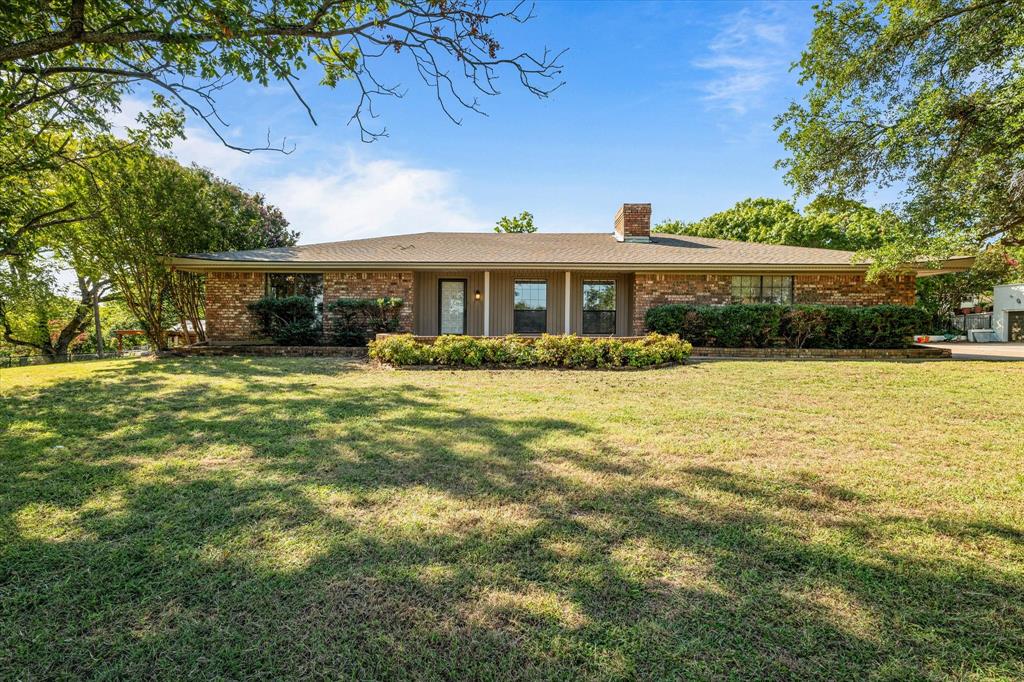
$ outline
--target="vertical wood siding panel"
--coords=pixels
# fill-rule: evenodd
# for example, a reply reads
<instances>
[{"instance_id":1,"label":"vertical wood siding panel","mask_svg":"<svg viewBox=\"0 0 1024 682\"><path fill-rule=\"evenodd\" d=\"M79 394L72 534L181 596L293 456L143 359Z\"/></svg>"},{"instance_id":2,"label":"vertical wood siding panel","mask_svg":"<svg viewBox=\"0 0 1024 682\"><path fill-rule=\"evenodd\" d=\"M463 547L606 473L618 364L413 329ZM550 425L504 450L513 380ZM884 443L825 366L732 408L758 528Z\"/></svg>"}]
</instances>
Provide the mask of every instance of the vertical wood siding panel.
<instances>
[{"instance_id":1,"label":"vertical wood siding panel","mask_svg":"<svg viewBox=\"0 0 1024 682\"><path fill-rule=\"evenodd\" d=\"M437 278L435 273L430 271L415 272L415 303L414 330L417 335L432 335L436 333L437 327Z\"/></svg>"},{"instance_id":2,"label":"vertical wood siding panel","mask_svg":"<svg viewBox=\"0 0 1024 682\"><path fill-rule=\"evenodd\" d=\"M436 335L438 330L439 279L466 279L466 315L467 335L481 335L483 331L483 271L421 271L416 273L416 309L417 313L416 324L416 333L422 335ZM478 289L481 293L481 300L477 301L473 295Z\"/></svg>"},{"instance_id":3,"label":"vertical wood siding panel","mask_svg":"<svg viewBox=\"0 0 1024 682\"><path fill-rule=\"evenodd\" d=\"M497 336L513 334L514 308L514 284L516 280L541 280L547 282L547 332L554 334L567 333L564 328L565 312L565 272L536 270L492 270L490 277L491 334ZM467 334L476 335L483 334L483 301L474 300L475 291L483 291L483 271L421 271L416 273L415 326L416 334L431 335L437 334L438 279L467 279ZM572 272L571 283L571 308L570 333L582 334L582 285L584 280L610 280L616 283L616 335L630 335L630 314L632 291L631 273Z\"/></svg>"},{"instance_id":4,"label":"vertical wood siding panel","mask_svg":"<svg viewBox=\"0 0 1024 682\"><path fill-rule=\"evenodd\" d=\"M492 271L491 278L491 289L492 297L491 306L492 334L501 336L512 333L512 315L513 307L512 302L514 277L510 271Z\"/></svg>"}]
</instances>

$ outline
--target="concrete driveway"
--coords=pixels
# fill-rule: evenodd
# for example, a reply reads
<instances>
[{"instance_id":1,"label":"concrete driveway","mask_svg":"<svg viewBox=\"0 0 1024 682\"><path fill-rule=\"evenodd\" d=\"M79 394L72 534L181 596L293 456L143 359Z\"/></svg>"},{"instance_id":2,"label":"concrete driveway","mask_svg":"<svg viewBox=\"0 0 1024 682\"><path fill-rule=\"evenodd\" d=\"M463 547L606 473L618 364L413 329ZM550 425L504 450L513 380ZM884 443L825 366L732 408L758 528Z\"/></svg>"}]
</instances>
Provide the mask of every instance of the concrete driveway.
<instances>
[{"instance_id":1,"label":"concrete driveway","mask_svg":"<svg viewBox=\"0 0 1024 682\"><path fill-rule=\"evenodd\" d=\"M939 348L947 348L951 350L953 359L974 360L1024 361L1024 343L929 343L925 346Z\"/></svg>"}]
</instances>

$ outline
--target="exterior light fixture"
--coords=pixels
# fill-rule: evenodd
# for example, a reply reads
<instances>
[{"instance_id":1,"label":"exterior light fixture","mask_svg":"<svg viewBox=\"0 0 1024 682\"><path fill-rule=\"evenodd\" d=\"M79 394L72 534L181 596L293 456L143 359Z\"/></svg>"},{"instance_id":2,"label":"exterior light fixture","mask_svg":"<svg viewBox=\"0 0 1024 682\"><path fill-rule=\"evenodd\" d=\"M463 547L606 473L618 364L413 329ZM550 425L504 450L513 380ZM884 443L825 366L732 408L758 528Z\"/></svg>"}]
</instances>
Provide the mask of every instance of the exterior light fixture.
<instances>
[{"instance_id":1,"label":"exterior light fixture","mask_svg":"<svg viewBox=\"0 0 1024 682\"><path fill-rule=\"evenodd\" d=\"M474 299L478 301L481 300L481 294L480 290L475 290L474 297Z\"/></svg>"}]
</instances>

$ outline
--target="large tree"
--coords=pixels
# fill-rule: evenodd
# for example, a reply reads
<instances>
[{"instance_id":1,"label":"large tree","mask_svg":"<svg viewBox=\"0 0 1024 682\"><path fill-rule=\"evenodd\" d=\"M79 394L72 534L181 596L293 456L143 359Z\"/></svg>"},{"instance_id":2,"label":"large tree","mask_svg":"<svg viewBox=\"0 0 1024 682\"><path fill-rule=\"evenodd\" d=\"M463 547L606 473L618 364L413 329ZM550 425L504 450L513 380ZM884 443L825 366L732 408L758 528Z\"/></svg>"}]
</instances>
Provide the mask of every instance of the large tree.
<instances>
[{"instance_id":1,"label":"large tree","mask_svg":"<svg viewBox=\"0 0 1024 682\"><path fill-rule=\"evenodd\" d=\"M893 213L873 209L857 202L816 200L800 212L791 201L768 198L754 198L740 201L732 207L694 222L667 220L655 225L654 230L659 232L764 243L858 251L877 248L887 242L892 234L899 232L904 228Z\"/></svg>"},{"instance_id":2,"label":"large tree","mask_svg":"<svg viewBox=\"0 0 1024 682\"><path fill-rule=\"evenodd\" d=\"M76 275L77 297L72 298L60 292L55 284L51 261L0 261L0 338L6 344L33 350L54 360L65 358L73 347L83 341L87 333L95 305L111 299L111 289L109 281L80 274Z\"/></svg>"},{"instance_id":3,"label":"large tree","mask_svg":"<svg viewBox=\"0 0 1024 682\"><path fill-rule=\"evenodd\" d=\"M998 239L1010 244L1024 243L1024 8L1019 0L824 0L815 10L815 27L809 44L798 63L800 82L808 87L802 103L795 103L776 121L790 157L779 163L799 194L848 198L885 188L899 195L894 207L912 229L875 254L880 265L893 265L922 253L941 258L955 249L975 249Z\"/></svg>"},{"instance_id":4,"label":"large tree","mask_svg":"<svg viewBox=\"0 0 1024 682\"><path fill-rule=\"evenodd\" d=\"M486 0L292 0L288 2L234 2L223 0L167 0L136 2L129 0L6 0L0 13L0 153L0 200L0 257L22 250L18 243L28 232L63 227L86 216L81 206L50 202L44 187L50 173L85 169L82 157L67 153L69 140L109 133L111 119L129 93L153 94L153 107L142 115L134 136L146 136L146 144L162 144L181 131L184 114L204 122L225 145L243 151L284 148L283 142L228 142L217 104L218 92L235 79L267 86L276 81L289 88L315 124L317 118L301 94L309 87L300 80L312 71L314 82L330 89L347 82L354 90L351 121L356 122L365 141L387 134L375 121L374 99L382 96L401 97L403 85L386 81L378 74L384 61L406 59L411 73L433 91L444 113L457 122L460 109L482 111L478 96L499 94L498 79L503 72L534 95L544 97L560 85L557 56L545 50L537 54L505 49L496 33L531 18L528 5L504 4L493 10ZM11 177L23 182L17 192L7 192Z\"/></svg>"},{"instance_id":5,"label":"large tree","mask_svg":"<svg viewBox=\"0 0 1024 682\"><path fill-rule=\"evenodd\" d=\"M202 316L203 280L193 274L173 271L167 264L168 257L180 253L281 247L295 244L298 234L288 229L288 223L277 208L267 204L261 194L250 194L198 167L183 167L175 160L138 148L98 158L66 188L68 199L86 207L89 217L57 247L78 270L86 269L107 276L157 348L167 347L166 328L178 321L204 334L199 322Z\"/></svg>"}]
</instances>

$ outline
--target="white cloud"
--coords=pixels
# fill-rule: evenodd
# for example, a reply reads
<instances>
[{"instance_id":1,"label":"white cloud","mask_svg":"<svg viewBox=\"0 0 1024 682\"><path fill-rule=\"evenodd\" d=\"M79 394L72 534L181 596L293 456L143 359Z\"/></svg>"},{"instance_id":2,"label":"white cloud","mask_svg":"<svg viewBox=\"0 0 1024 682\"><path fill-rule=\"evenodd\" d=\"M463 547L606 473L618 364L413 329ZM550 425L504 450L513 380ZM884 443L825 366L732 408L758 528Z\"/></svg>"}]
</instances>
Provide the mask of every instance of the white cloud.
<instances>
[{"instance_id":1,"label":"white cloud","mask_svg":"<svg viewBox=\"0 0 1024 682\"><path fill-rule=\"evenodd\" d=\"M277 152L259 152L247 153L229 148L206 129L190 126L185 126L185 139L175 141L171 153L181 162L187 165L193 163L209 169L219 176L231 179L242 174L249 174L261 167L270 164L266 155Z\"/></svg>"},{"instance_id":2,"label":"white cloud","mask_svg":"<svg viewBox=\"0 0 1024 682\"><path fill-rule=\"evenodd\" d=\"M458 189L456 175L450 171L418 166L398 159L372 159L366 153L344 148L327 149L315 148L312 140L301 140L296 154L287 155L271 151L245 153L228 148L210 131L193 123L185 127L186 139L175 141L172 153L182 164L196 163L250 191L263 192L269 202L283 211L292 228L300 231L300 242L305 244L430 230L477 231L491 224L479 217ZM130 126L138 113L147 109L147 103L140 98L128 97L113 122L120 129ZM234 141L240 131L233 128L228 131Z\"/></svg>"},{"instance_id":3,"label":"white cloud","mask_svg":"<svg viewBox=\"0 0 1024 682\"><path fill-rule=\"evenodd\" d=\"M709 55L695 63L696 67L715 72L716 76L703 85L704 99L710 106L725 108L742 115L762 102L762 95L786 73L788 68L788 27L776 8L768 7L757 11L747 8L729 16L726 24L709 43Z\"/></svg>"},{"instance_id":4,"label":"white cloud","mask_svg":"<svg viewBox=\"0 0 1024 682\"><path fill-rule=\"evenodd\" d=\"M473 231L481 229L486 223L477 217L467 201L457 190L455 176L447 171L418 167L397 160L364 160L351 153L338 166L294 173L252 184L251 188L264 192L271 203L281 208L293 228L300 230L300 243L312 243L432 230Z\"/></svg>"}]
</instances>

